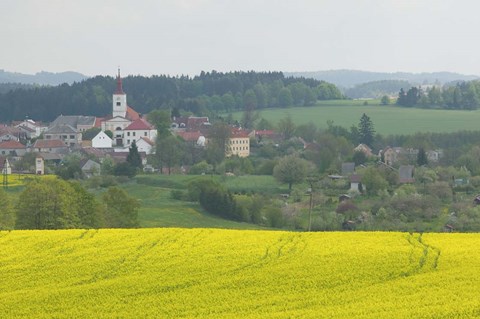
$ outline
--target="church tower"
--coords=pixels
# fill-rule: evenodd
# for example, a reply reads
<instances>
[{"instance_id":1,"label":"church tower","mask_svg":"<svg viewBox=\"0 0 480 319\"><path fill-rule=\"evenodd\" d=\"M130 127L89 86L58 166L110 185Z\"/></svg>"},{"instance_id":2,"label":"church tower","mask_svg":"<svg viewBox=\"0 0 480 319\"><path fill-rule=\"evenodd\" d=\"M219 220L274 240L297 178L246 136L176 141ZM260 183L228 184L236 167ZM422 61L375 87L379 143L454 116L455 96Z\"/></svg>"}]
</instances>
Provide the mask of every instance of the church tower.
<instances>
[{"instance_id":1,"label":"church tower","mask_svg":"<svg viewBox=\"0 0 480 319\"><path fill-rule=\"evenodd\" d=\"M120 74L120 69L118 69L117 83L117 87L116 90L113 95L113 109L112 116L115 117L119 116L124 118L126 117L127 107L127 102L126 95L123 91L122 84L122 80Z\"/></svg>"}]
</instances>

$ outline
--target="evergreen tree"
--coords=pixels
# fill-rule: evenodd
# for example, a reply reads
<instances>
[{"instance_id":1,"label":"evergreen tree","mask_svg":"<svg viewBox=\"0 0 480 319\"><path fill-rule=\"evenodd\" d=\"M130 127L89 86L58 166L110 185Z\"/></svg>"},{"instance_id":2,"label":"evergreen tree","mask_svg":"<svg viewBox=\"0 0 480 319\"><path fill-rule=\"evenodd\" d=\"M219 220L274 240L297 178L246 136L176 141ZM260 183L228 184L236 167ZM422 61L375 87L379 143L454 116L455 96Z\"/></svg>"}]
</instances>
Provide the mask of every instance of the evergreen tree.
<instances>
[{"instance_id":1,"label":"evergreen tree","mask_svg":"<svg viewBox=\"0 0 480 319\"><path fill-rule=\"evenodd\" d=\"M141 169L143 168L142 161L135 141L133 141L129 149L129 153L126 160L131 166L136 168Z\"/></svg>"},{"instance_id":2,"label":"evergreen tree","mask_svg":"<svg viewBox=\"0 0 480 319\"><path fill-rule=\"evenodd\" d=\"M373 143L374 139L375 132L373 124L370 118L364 113L363 114L358 125L359 141L359 142L367 145L371 147Z\"/></svg>"},{"instance_id":3,"label":"evergreen tree","mask_svg":"<svg viewBox=\"0 0 480 319\"><path fill-rule=\"evenodd\" d=\"M417 156L417 163L419 166L423 166L428 164L428 159L425 151L424 148L420 148L418 153Z\"/></svg>"}]
</instances>

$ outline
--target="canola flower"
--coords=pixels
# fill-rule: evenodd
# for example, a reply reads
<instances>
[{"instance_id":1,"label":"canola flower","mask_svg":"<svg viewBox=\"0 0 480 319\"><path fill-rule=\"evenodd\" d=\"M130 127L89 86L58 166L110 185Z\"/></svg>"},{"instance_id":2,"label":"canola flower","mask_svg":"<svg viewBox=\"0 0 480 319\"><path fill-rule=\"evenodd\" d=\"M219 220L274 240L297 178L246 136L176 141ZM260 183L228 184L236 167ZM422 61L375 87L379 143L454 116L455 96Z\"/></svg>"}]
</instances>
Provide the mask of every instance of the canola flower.
<instances>
[{"instance_id":1,"label":"canola flower","mask_svg":"<svg viewBox=\"0 0 480 319\"><path fill-rule=\"evenodd\" d=\"M0 313L3 318L281 318L472 318L480 316L480 249L480 236L476 234L418 234L375 232L352 232L310 233L205 229L145 229L123 230L104 229L98 230L24 231L0 232Z\"/></svg>"}]
</instances>

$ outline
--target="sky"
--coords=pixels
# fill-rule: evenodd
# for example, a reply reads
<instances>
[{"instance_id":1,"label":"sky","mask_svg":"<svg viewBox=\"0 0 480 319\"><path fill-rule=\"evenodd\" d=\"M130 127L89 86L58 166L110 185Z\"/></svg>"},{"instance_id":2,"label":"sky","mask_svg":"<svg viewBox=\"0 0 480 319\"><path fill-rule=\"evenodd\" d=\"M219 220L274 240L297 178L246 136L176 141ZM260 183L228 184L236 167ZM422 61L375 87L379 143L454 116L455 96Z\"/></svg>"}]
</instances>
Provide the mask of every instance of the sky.
<instances>
[{"instance_id":1,"label":"sky","mask_svg":"<svg viewBox=\"0 0 480 319\"><path fill-rule=\"evenodd\" d=\"M89 75L114 75L120 65L123 74L142 75L164 74L175 75L195 75L203 71L277 71L292 72L349 69L383 72L428 72L445 71L480 75L480 1L460 0L276 0L80 0L0 0L0 70L32 74L41 71L57 72L74 71Z\"/></svg>"}]
</instances>

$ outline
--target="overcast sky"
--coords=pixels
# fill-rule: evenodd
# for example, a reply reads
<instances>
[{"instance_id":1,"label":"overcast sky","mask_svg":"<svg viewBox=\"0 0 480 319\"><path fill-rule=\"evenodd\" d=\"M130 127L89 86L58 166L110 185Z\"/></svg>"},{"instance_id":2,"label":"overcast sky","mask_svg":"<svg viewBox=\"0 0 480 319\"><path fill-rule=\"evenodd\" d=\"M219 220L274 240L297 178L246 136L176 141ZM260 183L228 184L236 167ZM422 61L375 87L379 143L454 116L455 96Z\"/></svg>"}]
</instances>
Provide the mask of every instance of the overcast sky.
<instances>
[{"instance_id":1,"label":"overcast sky","mask_svg":"<svg viewBox=\"0 0 480 319\"><path fill-rule=\"evenodd\" d=\"M292 1L254 0L76 0L0 0L0 69L24 73L74 71L90 75L113 75L119 65L123 74L171 74L197 74L202 70L232 71L236 70L277 71L310 71L344 69L390 72L402 71L413 72L449 71L480 75L480 1L454 0L301 0Z\"/></svg>"}]
</instances>

